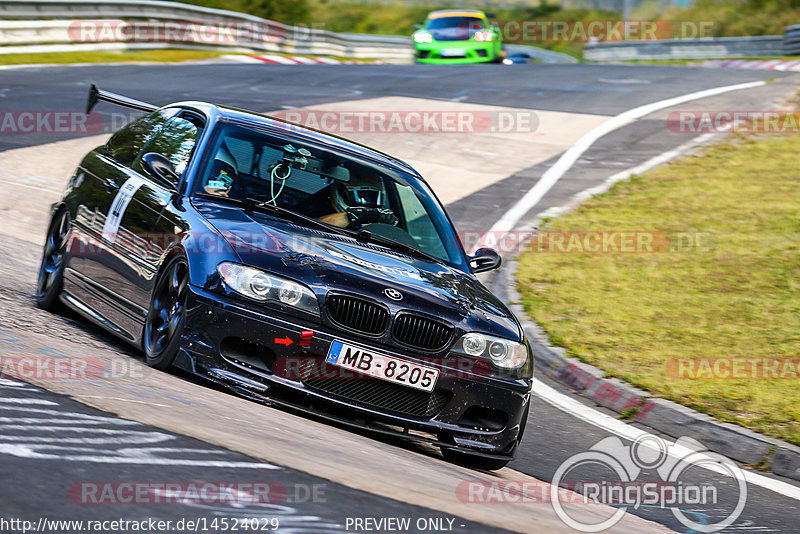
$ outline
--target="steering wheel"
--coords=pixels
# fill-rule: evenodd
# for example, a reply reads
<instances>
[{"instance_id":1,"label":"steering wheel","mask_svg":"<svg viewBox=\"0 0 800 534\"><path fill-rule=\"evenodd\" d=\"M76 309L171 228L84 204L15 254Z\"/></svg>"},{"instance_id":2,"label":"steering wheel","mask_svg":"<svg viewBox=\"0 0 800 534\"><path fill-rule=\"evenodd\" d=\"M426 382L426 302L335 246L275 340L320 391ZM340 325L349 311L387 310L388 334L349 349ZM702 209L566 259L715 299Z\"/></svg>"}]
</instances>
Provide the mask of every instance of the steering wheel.
<instances>
[{"instance_id":1,"label":"steering wheel","mask_svg":"<svg viewBox=\"0 0 800 534\"><path fill-rule=\"evenodd\" d=\"M377 223L396 226L398 222L398 218L390 209L371 206L352 206L347 209L346 213L350 222L349 226L363 225Z\"/></svg>"}]
</instances>

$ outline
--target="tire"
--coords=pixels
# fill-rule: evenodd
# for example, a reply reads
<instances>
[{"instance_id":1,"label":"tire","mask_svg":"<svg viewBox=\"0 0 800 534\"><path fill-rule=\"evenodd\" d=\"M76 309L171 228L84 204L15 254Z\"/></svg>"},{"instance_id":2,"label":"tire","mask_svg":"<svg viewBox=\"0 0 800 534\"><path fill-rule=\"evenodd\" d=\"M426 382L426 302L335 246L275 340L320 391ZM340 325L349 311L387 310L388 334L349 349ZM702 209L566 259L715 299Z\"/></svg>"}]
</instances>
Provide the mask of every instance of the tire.
<instances>
[{"instance_id":1,"label":"tire","mask_svg":"<svg viewBox=\"0 0 800 534\"><path fill-rule=\"evenodd\" d=\"M63 288L63 275L65 267L65 251L71 223L69 212L63 208L55 214L48 229L46 241L44 247L36 288L36 302L37 306L48 311L55 312L61 308L59 298Z\"/></svg>"},{"instance_id":2,"label":"tire","mask_svg":"<svg viewBox=\"0 0 800 534\"><path fill-rule=\"evenodd\" d=\"M147 365L160 370L167 370L172 364L178 352L186 318L186 302L188 293L189 277L189 267L185 258L178 256L169 261L157 280L146 319L143 337L143 346Z\"/></svg>"},{"instance_id":3,"label":"tire","mask_svg":"<svg viewBox=\"0 0 800 534\"><path fill-rule=\"evenodd\" d=\"M495 64L501 64L507 55L503 46L500 47L500 48L494 56L491 62Z\"/></svg>"},{"instance_id":4,"label":"tire","mask_svg":"<svg viewBox=\"0 0 800 534\"><path fill-rule=\"evenodd\" d=\"M444 459L450 462L467 467L488 471L493 471L501 469L511 461L472 455L468 453L465 453L448 448L442 447L441 450Z\"/></svg>"}]
</instances>

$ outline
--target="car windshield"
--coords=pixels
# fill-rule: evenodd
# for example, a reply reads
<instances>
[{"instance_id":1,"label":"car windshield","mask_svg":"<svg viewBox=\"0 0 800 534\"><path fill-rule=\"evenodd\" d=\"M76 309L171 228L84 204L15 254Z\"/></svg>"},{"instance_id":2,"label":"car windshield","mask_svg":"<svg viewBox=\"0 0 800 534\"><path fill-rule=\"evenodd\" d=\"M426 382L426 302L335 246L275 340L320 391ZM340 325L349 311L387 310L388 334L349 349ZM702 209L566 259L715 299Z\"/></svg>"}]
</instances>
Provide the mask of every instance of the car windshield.
<instances>
[{"instance_id":1,"label":"car windshield","mask_svg":"<svg viewBox=\"0 0 800 534\"><path fill-rule=\"evenodd\" d=\"M442 17L427 19L425 27L427 29L436 29L459 28L475 30L479 30L484 28L484 23L483 19L476 17L452 16L450 17Z\"/></svg>"},{"instance_id":2,"label":"car windshield","mask_svg":"<svg viewBox=\"0 0 800 534\"><path fill-rule=\"evenodd\" d=\"M193 192L236 200L253 200L283 208L334 226L349 230L365 230L376 236L382 236L412 247L459 269L469 270L457 237L441 206L426 186L410 175L365 159L357 158L303 141L233 124L222 124L212 142L204 165L194 186Z\"/></svg>"}]
</instances>

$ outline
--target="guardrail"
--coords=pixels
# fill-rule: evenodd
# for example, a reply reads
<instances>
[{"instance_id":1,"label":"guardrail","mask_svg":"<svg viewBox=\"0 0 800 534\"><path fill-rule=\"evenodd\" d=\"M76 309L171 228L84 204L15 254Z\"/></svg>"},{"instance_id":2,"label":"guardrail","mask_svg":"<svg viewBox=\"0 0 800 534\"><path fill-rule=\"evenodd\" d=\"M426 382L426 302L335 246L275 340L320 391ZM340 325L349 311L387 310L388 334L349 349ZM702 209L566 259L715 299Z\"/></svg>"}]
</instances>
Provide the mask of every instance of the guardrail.
<instances>
[{"instance_id":1,"label":"guardrail","mask_svg":"<svg viewBox=\"0 0 800 534\"><path fill-rule=\"evenodd\" d=\"M786 28L784 32L784 38L782 52L783 55L800 55L800 25L793 25Z\"/></svg>"},{"instance_id":2,"label":"guardrail","mask_svg":"<svg viewBox=\"0 0 800 534\"><path fill-rule=\"evenodd\" d=\"M379 59L391 62L410 62L413 58L413 49L409 37L334 33L322 29L291 26L243 13L159 0L0 0L0 20L0 39L0 54L106 50L169 48L222 49L230 52L273 53L346 57L356 59ZM574 63L575 59L570 56L533 47L518 47L526 55L545 63ZM118 36L134 35L133 39L120 38L108 39L108 33L101 32L93 39L80 31L82 22L112 29L112 34ZM199 31L176 31L160 40L134 37L143 34L151 36L168 29L171 22L179 23L184 30L193 27ZM235 27L234 38L229 38L227 23Z\"/></svg>"},{"instance_id":3,"label":"guardrail","mask_svg":"<svg viewBox=\"0 0 800 534\"><path fill-rule=\"evenodd\" d=\"M341 34L319 29L290 26L242 13L165 1L151 0L132 1L128 0L1 0L0 5L0 18L25 20L0 20L0 53L53 52L74 50L127 49L183 47L260 53L264 52L348 57L358 59L381 59L391 61L412 61L413 50L408 37L349 34ZM113 29L113 40L101 31L94 40L81 33L78 25L82 21ZM194 28L198 31L176 31L169 35L163 35L163 29L170 23L154 21L180 22L182 30ZM134 38L143 33L150 36L162 35L162 39ZM128 34L134 35L133 39L117 38ZM71 20L33 20L29 19L75 19Z\"/></svg>"},{"instance_id":4,"label":"guardrail","mask_svg":"<svg viewBox=\"0 0 800 534\"><path fill-rule=\"evenodd\" d=\"M284 25L244 13L203 7L189 4L158 0L3 0L0 3L0 18L9 19L85 19L128 18L198 21L248 21L279 26Z\"/></svg>"},{"instance_id":5,"label":"guardrail","mask_svg":"<svg viewBox=\"0 0 800 534\"><path fill-rule=\"evenodd\" d=\"M298 28L284 35L254 30L243 36L233 37L225 33L225 28L210 26L196 32L188 30L192 23L183 24L181 31L160 39L119 39L111 40L101 34L96 39L79 37L81 31L74 21L0 21L0 54L58 52L74 51L173 48L217 49L233 52L258 53L276 53L346 57L358 59L381 59L391 61L410 61L414 55L408 38L394 37L365 38L358 35L344 35ZM105 25L122 34L134 27L131 22L117 19L91 21L98 27ZM146 33L149 26L152 36L163 30L157 23L136 22L135 31Z\"/></svg>"},{"instance_id":6,"label":"guardrail","mask_svg":"<svg viewBox=\"0 0 800 534\"><path fill-rule=\"evenodd\" d=\"M737 57L767 57L784 55L784 36L770 36L738 37L662 40L588 43L584 49L584 58L590 61L696 59L707 59ZM798 26L798 53L800 53L800 26Z\"/></svg>"}]
</instances>

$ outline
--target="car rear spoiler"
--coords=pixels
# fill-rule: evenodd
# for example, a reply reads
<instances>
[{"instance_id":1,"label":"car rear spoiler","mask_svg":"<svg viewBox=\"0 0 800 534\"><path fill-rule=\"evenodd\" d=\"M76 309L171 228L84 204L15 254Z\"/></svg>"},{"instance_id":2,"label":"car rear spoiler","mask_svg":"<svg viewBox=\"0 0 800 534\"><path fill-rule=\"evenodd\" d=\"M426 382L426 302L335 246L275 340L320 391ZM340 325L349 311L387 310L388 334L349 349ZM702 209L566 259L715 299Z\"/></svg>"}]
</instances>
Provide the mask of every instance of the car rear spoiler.
<instances>
[{"instance_id":1,"label":"car rear spoiler","mask_svg":"<svg viewBox=\"0 0 800 534\"><path fill-rule=\"evenodd\" d=\"M90 113L91 111L100 100L105 101L140 111L151 112L156 110L160 107L148 103L99 89L96 85L92 84L89 91L87 102L86 114Z\"/></svg>"}]
</instances>

